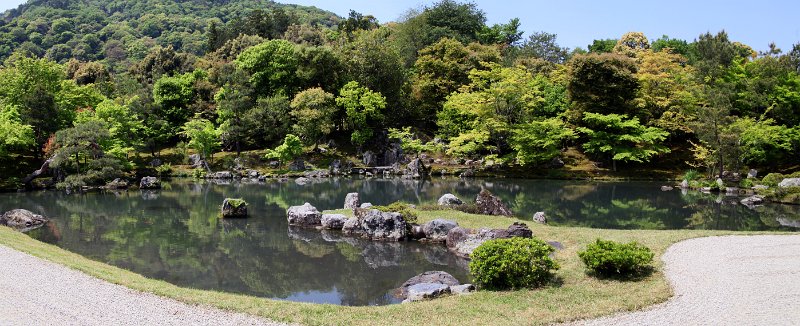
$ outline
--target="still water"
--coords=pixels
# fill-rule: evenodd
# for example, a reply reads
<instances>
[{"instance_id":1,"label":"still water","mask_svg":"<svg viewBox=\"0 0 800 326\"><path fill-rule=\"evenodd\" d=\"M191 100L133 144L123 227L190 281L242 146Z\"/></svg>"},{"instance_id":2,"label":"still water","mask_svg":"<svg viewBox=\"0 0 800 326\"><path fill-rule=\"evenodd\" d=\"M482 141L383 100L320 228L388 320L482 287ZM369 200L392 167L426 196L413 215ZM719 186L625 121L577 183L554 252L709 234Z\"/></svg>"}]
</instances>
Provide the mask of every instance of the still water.
<instances>
[{"instance_id":1,"label":"still water","mask_svg":"<svg viewBox=\"0 0 800 326\"><path fill-rule=\"evenodd\" d=\"M317 180L302 186L293 182L257 184L235 183L224 184L178 180L164 183L164 189L152 192L129 191L69 195L53 191L0 194L0 211L22 207L51 218L51 223L29 234L34 237L88 257L178 285L296 301L354 305L382 305L400 302L392 294L393 290L414 275L431 270L445 270L463 282L469 282L467 262L452 255L442 245L423 245L413 242L374 242L342 236L339 232L288 227L285 215L287 206L310 202L320 210L340 208L347 192L360 192L363 203L384 204L401 201L417 204L432 204L442 195L449 192L471 202L483 186L501 197L518 216L528 219L537 211L547 211L550 224L601 228L636 229L798 230L800 226L800 206L772 205L751 209L738 204L738 198L679 191L661 192L660 183L644 182L607 183L565 181L498 179L437 179L425 181L394 179L359 179L342 178ZM249 203L250 219L219 220L219 206L225 197L242 197Z\"/></svg>"}]
</instances>

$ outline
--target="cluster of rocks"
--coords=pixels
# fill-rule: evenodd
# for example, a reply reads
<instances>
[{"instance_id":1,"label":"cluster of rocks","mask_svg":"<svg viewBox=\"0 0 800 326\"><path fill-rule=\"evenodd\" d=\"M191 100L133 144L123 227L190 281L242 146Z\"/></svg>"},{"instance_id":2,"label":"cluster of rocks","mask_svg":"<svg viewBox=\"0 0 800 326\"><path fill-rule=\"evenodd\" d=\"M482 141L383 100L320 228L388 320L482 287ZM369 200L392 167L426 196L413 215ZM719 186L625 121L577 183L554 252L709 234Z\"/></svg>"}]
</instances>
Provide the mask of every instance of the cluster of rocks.
<instances>
[{"instance_id":1,"label":"cluster of rocks","mask_svg":"<svg viewBox=\"0 0 800 326\"><path fill-rule=\"evenodd\" d=\"M21 232L26 232L35 229L44 225L48 220L43 216L24 209L13 209L0 215L0 225L9 227Z\"/></svg>"}]
</instances>

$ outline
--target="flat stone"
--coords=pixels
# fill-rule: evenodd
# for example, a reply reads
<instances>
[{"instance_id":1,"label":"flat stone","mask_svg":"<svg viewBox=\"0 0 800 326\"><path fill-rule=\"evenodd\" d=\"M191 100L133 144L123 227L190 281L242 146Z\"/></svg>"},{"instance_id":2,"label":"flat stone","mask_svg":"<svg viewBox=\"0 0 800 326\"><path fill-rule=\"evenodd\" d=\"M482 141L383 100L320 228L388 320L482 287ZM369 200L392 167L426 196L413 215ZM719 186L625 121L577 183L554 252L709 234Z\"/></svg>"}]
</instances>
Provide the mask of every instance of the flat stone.
<instances>
[{"instance_id":1,"label":"flat stone","mask_svg":"<svg viewBox=\"0 0 800 326\"><path fill-rule=\"evenodd\" d=\"M450 286L450 292L453 294L462 295L471 293L475 291L476 287L472 284L464 284L460 285Z\"/></svg>"},{"instance_id":2,"label":"flat stone","mask_svg":"<svg viewBox=\"0 0 800 326\"><path fill-rule=\"evenodd\" d=\"M322 227L326 229L330 229L341 230L348 219L345 215L339 214L323 214L321 218L321 223Z\"/></svg>"},{"instance_id":3,"label":"flat stone","mask_svg":"<svg viewBox=\"0 0 800 326\"><path fill-rule=\"evenodd\" d=\"M438 283L420 283L408 287L408 294L407 298L402 302L411 302L420 301L428 299L434 299L439 297L450 293L450 286L444 284Z\"/></svg>"}]
</instances>

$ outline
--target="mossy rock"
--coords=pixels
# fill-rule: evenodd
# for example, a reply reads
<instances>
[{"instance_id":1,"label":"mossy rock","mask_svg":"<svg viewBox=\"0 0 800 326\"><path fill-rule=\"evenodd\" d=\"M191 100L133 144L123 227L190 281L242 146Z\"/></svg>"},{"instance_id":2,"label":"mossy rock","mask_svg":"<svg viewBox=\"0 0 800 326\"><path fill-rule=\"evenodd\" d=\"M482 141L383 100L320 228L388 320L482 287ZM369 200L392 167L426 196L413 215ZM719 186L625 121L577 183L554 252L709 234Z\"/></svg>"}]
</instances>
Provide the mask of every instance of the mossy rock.
<instances>
[{"instance_id":1,"label":"mossy rock","mask_svg":"<svg viewBox=\"0 0 800 326\"><path fill-rule=\"evenodd\" d=\"M222 210L222 218L228 218L245 217L248 215L247 204L243 199L231 198L226 198L223 202L221 210Z\"/></svg>"}]
</instances>

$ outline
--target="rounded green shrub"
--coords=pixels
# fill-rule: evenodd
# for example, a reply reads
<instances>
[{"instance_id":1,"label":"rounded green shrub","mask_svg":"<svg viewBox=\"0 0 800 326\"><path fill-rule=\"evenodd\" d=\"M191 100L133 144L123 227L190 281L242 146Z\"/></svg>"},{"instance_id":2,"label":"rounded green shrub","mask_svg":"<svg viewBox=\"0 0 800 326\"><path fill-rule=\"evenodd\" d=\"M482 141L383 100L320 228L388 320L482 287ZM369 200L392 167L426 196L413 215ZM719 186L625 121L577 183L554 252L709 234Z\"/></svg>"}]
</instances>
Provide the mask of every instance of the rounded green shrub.
<instances>
[{"instance_id":1,"label":"rounded green shrub","mask_svg":"<svg viewBox=\"0 0 800 326\"><path fill-rule=\"evenodd\" d=\"M770 173L768 174L762 178L761 183L764 185L771 187L775 187L783 180L784 176L783 174L777 173Z\"/></svg>"},{"instance_id":2,"label":"rounded green shrub","mask_svg":"<svg viewBox=\"0 0 800 326\"><path fill-rule=\"evenodd\" d=\"M585 251L578 252L579 256L589 270L601 275L608 276L630 276L644 271L648 268L652 262L654 255L650 249L635 242L625 243L621 243L613 241L597 239L594 243L588 245Z\"/></svg>"},{"instance_id":3,"label":"rounded green shrub","mask_svg":"<svg viewBox=\"0 0 800 326\"><path fill-rule=\"evenodd\" d=\"M526 288L530 288L542 285L552 276L551 271L556 270L560 267L549 255L556 250L551 246L540 239L515 237L508 239L498 239L486 241L473 251L469 265L474 281L479 288L491 290L500 290Z\"/></svg>"}]
</instances>

